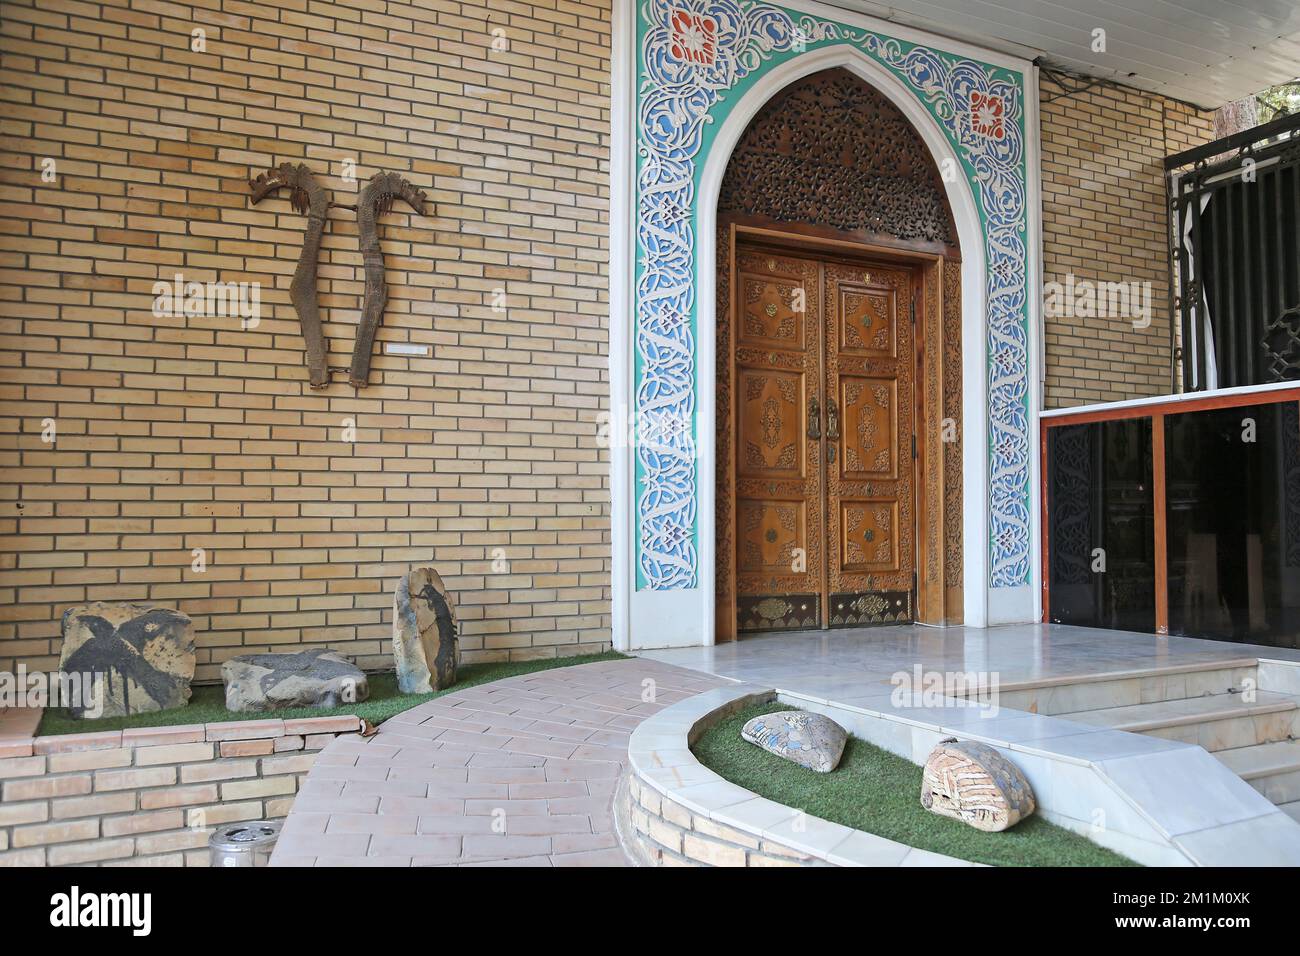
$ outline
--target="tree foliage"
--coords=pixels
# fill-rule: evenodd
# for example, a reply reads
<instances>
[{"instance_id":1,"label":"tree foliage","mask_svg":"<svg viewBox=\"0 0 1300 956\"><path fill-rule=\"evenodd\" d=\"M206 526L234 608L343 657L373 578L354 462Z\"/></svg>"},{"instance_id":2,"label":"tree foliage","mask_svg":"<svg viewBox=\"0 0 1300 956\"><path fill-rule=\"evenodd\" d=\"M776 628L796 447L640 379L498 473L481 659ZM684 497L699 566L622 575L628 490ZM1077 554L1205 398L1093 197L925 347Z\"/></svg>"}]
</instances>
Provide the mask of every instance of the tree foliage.
<instances>
[{"instance_id":1,"label":"tree foliage","mask_svg":"<svg viewBox=\"0 0 1300 956\"><path fill-rule=\"evenodd\" d=\"M1256 95L1260 123L1267 122L1285 116L1300 113L1300 77L1296 80L1275 86Z\"/></svg>"}]
</instances>

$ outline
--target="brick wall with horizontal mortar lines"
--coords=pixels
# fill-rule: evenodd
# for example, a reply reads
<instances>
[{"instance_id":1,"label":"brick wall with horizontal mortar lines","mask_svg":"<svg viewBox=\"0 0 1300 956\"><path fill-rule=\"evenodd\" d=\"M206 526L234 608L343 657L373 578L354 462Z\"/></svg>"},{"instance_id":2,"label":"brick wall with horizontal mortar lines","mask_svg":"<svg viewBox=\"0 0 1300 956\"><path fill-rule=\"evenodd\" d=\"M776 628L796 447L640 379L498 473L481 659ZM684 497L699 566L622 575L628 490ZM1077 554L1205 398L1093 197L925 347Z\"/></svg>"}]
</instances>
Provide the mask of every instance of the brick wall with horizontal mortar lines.
<instances>
[{"instance_id":1,"label":"brick wall with horizontal mortar lines","mask_svg":"<svg viewBox=\"0 0 1300 956\"><path fill-rule=\"evenodd\" d=\"M413 563L437 565L459 600L467 659L595 651L609 644L609 523L607 457L597 442L597 414L606 407L610 3L328 2L91 3L7 0L0 30L0 430L6 479L0 490L0 669L56 666L61 610L84 600L149 600L178 606L194 617L200 634L199 680L215 680L220 661L239 652L298 644L332 645L371 667L386 666L393 583ZM1042 103L1045 280L1151 281L1153 318L1145 331L1122 319L1046 320L1047 408L1168 391L1163 155L1210 139L1210 115L1157 96L1107 85ZM324 393L307 389L303 344L287 293L305 223L281 193L251 207L246 179L278 161L307 162L339 203L354 201L356 187L342 180L344 160L355 160L359 186L378 169L398 170L431 197L426 217L398 205L381 222L390 296L379 340L432 345L431 358L375 355L370 388L355 393L338 374ZM334 367L347 364L360 311L363 280L353 212L334 209L322 244L319 295ZM188 279L262 282L262 324L247 331L228 318L152 316L152 283L180 272ZM193 29L206 30L206 52L190 51ZM191 571L192 549L205 549L207 571ZM58 429L54 445L40 441L45 418ZM346 419L356 420L356 442L341 441ZM55 182L41 181L44 159L54 160ZM492 311L496 289L505 290L504 312ZM491 49L496 28L509 49Z\"/></svg>"},{"instance_id":2,"label":"brick wall with horizontal mortar lines","mask_svg":"<svg viewBox=\"0 0 1300 956\"><path fill-rule=\"evenodd\" d=\"M0 435L5 473L0 509L0 668L57 666L60 612L83 600L150 601L179 607L197 622L200 680L216 679L221 660L249 651L328 644L372 668L387 665L393 585L411 565L436 565L457 597L467 660L593 652L609 646L609 456L598 447L598 413L608 405L607 304L610 2L310 2L5 0L0 37ZM379 340L432 345L431 358L374 355L370 387L356 392L339 371L324 392L307 388L304 347L288 292L307 218L292 211L284 190L252 207L247 179L281 161L306 162L338 202L355 203L357 190L377 170L397 170L430 196L425 217L399 203L380 221L390 295ZM333 366L348 365L362 302L363 273L354 212L332 209L319 262L319 296ZM236 318L154 317L152 284L180 272L188 279L262 282L261 325L242 331ZM206 30L206 52L190 51L193 29ZM42 420L54 419L57 442L42 443ZM206 572L191 570L194 548L206 550ZM355 160L358 185L343 181L344 160ZM341 440L346 418L356 420L356 443ZM41 181L44 158L54 160L55 182ZM495 28L509 48L492 49Z\"/></svg>"},{"instance_id":3,"label":"brick wall with horizontal mortar lines","mask_svg":"<svg viewBox=\"0 0 1300 956\"><path fill-rule=\"evenodd\" d=\"M1170 393L1170 366L1166 189L1162 161L1167 156L1214 139L1212 113L1136 89L1103 84L1078 94L1061 96L1061 89L1045 76L1040 82L1042 146L1044 281L1065 284L1069 272L1079 281L1151 283L1150 326L1135 329L1131 317L1045 317L1046 409Z\"/></svg>"},{"instance_id":4,"label":"brick wall with horizontal mortar lines","mask_svg":"<svg viewBox=\"0 0 1300 956\"><path fill-rule=\"evenodd\" d=\"M287 720L271 719L42 737L25 740L0 740L0 867L83 865L207 866L209 839L215 828L226 823L286 817L299 785L325 745L337 736L359 733L362 721L353 716Z\"/></svg>"}]
</instances>

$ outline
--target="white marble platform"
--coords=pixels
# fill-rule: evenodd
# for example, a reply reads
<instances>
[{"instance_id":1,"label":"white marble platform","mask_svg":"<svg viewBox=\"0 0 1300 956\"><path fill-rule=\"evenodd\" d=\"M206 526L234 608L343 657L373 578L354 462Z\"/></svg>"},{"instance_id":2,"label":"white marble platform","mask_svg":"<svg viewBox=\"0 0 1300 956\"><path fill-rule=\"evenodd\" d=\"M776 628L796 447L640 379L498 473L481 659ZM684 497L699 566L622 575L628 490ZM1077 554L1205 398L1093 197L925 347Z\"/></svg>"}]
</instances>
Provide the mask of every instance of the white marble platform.
<instances>
[{"instance_id":1,"label":"white marble platform","mask_svg":"<svg viewBox=\"0 0 1300 956\"><path fill-rule=\"evenodd\" d=\"M926 670L996 672L1003 687L1023 682L1152 669L1176 665L1256 658L1300 662L1300 650L1058 625L1034 624L988 628L900 626L772 633L718 645L637 651L640 656L743 681L768 684L776 680L781 688L811 693L828 688L841 699L861 687L859 697L876 692L876 684L919 664Z\"/></svg>"},{"instance_id":2,"label":"white marble platform","mask_svg":"<svg viewBox=\"0 0 1300 956\"><path fill-rule=\"evenodd\" d=\"M864 738L920 763L932 745L945 736L982 740L1002 750L1026 772L1047 817L1144 862L1171 865L1300 865L1300 826L1200 747L1002 706L976 707L949 697L923 707L893 701L895 675L909 673L975 674L1004 690L1058 684L1057 694L1072 692L1070 682L1107 676L1118 705L1128 702L1123 695L1171 681L1191 682L1217 672L1230 677L1254 659L1287 662L1278 670L1295 675L1300 651L1055 625L1021 625L986 629L907 626L763 635L720 646L644 651L641 656L774 690L791 703L830 715ZM1098 688L1087 689L1095 707Z\"/></svg>"}]
</instances>

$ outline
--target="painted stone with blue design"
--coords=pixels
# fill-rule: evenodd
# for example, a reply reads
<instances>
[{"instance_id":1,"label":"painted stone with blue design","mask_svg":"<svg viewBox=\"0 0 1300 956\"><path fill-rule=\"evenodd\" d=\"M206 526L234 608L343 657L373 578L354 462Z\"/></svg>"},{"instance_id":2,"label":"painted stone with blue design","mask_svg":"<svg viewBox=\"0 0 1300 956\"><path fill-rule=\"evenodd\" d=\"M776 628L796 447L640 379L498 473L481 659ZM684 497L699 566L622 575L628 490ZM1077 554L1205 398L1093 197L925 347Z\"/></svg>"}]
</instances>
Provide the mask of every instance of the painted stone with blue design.
<instances>
[{"instance_id":1,"label":"painted stone with blue design","mask_svg":"<svg viewBox=\"0 0 1300 956\"><path fill-rule=\"evenodd\" d=\"M770 752L811 770L823 773L831 772L838 765L847 741L847 733L840 725L823 715L799 711L785 711L758 716L746 722L741 733L742 738Z\"/></svg>"},{"instance_id":2,"label":"painted stone with blue design","mask_svg":"<svg viewBox=\"0 0 1300 956\"><path fill-rule=\"evenodd\" d=\"M937 814L960 820L979 830L997 832L1010 828L1033 813L1036 805L1033 793L1023 772L997 750L985 744L951 738L938 743L924 764L921 802L925 808Z\"/></svg>"}]
</instances>

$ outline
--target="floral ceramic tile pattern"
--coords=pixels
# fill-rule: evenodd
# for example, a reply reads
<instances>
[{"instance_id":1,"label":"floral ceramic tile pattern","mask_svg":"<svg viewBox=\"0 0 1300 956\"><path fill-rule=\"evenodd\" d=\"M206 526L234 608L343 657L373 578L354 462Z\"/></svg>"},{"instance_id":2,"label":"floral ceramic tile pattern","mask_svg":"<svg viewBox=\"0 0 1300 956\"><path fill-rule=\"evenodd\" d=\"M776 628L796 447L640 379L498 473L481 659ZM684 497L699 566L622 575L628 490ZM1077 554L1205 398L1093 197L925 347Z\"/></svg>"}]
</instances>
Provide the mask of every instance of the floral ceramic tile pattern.
<instances>
[{"instance_id":1,"label":"floral ceramic tile pattern","mask_svg":"<svg viewBox=\"0 0 1300 956\"><path fill-rule=\"evenodd\" d=\"M993 588L1027 584L1030 576L1026 186L1023 132L1024 79L1017 73L858 28L749 0L645 0L640 7L638 75L635 328L635 402L638 419L678 422L663 441L637 443L636 453L638 588L670 590L698 587L697 513L698 485L694 440L696 373L696 195L710 127L719 125L734 104L736 86L794 55L832 44L850 44L890 70L909 87L941 127L966 174L982 218L986 275L990 478L989 583Z\"/></svg>"}]
</instances>

